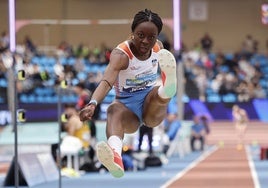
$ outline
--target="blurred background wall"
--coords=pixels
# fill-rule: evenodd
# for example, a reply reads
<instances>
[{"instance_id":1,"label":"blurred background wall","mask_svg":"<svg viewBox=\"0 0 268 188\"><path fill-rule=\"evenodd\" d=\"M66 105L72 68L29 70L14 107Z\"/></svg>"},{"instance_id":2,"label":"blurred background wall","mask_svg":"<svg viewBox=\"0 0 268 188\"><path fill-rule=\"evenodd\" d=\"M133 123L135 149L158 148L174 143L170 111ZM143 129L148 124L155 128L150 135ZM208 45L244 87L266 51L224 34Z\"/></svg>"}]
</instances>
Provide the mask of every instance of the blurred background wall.
<instances>
[{"instance_id":1,"label":"blurred background wall","mask_svg":"<svg viewBox=\"0 0 268 188\"><path fill-rule=\"evenodd\" d=\"M261 4L267 2L266 0L181 0L181 16L182 22L181 27L183 43L189 48L192 48L206 32L210 34L214 41L213 51L233 52L239 50L242 42L248 33L254 36L259 42L260 51L265 51L265 43L268 38L268 26L261 23ZM75 0L16 0L16 20L39 19L54 19L58 20L65 19L89 19L93 20L104 19L132 19L135 13L140 10L147 8L156 12L164 19L172 19L173 13L172 4L172 0ZM20 29L17 33L17 43L21 43L25 36L29 35L37 46L52 46L56 47L61 41L65 40L74 45L81 43L94 47L103 44L113 48L119 42L127 38L130 32L130 24L116 25L28 25ZM8 31L8 0L0 0L0 31ZM201 2L203 9L196 12L202 11L200 19L192 16L191 11L196 2ZM173 43L173 36L172 29L165 25L163 31L167 36L171 43Z\"/></svg>"}]
</instances>

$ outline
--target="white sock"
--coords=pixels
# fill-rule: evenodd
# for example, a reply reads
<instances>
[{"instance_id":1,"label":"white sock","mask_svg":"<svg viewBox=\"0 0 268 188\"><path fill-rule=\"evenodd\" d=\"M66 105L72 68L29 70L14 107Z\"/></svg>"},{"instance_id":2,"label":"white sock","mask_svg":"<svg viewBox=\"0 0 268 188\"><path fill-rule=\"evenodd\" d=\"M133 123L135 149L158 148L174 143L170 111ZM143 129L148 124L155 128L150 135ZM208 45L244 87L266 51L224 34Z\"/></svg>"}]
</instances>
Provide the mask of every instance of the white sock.
<instances>
[{"instance_id":1,"label":"white sock","mask_svg":"<svg viewBox=\"0 0 268 188\"><path fill-rule=\"evenodd\" d=\"M163 85L161 85L158 90L158 94L161 98L165 99L172 98L166 94L165 90Z\"/></svg>"},{"instance_id":2,"label":"white sock","mask_svg":"<svg viewBox=\"0 0 268 188\"><path fill-rule=\"evenodd\" d=\"M113 149L121 156L122 152L123 142L118 136L112 135L114 136L109 137L108 142L109 146Z\"/></svg>"}]
</instances>

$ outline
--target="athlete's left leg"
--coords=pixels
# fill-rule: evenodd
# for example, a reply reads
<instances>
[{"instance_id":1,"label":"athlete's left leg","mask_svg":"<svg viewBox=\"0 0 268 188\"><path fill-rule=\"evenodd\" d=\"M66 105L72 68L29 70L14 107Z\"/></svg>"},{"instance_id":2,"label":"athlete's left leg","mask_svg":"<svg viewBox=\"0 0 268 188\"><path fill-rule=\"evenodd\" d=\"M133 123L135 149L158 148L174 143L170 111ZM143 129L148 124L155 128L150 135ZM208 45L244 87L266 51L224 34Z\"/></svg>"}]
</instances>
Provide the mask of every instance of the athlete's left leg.
<instances>
[{"instance_id":1,"label":"athlete's left leg","mask_svg":"<svg viewBox=\"0 0 268 188\"><path fill-rule=\"evenodd\" d=\"M176 66L176 62L174 57L172 53L167 50L163 49L159 51L159 64L161 71L162 85L159 87L155 87L147 96L145 100L143 116L144 123L148 126L150 127L154 127L158 125L162 122L166 115L167 111L167 107L170 100L176 93L177 87Z\"/></svg>"}]
</instances>

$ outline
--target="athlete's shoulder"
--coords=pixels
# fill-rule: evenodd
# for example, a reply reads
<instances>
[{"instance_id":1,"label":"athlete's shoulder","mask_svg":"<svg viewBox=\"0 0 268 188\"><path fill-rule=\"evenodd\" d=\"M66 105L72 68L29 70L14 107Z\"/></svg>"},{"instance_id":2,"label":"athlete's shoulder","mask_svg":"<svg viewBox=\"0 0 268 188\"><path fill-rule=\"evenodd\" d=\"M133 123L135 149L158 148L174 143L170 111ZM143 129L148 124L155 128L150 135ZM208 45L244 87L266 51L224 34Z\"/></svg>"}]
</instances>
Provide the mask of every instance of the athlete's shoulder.
<instances>
[{"instance_id":1,"label":"athlete's shoulder","mask_svg":"<svg viewBox=\"0 0 268 188\"><path fill-rule=\"evenodd\" d=\"M125 41L117 45L116 49L117 49L123 52L127 55L129 59L132 59L133 57L133 55L130 48L128 44L128 41Z\"/></svg>"},{"instance_id":2,"label":"athlete's shoulder","mask_svg":"<svg viewBox=\"0 0 268 188\"><path fill-rule=\"evenodd\" d=\"M128 66L129 60L129 58L126 53L118 48L114 48L112 51L111 56L110 54L110 59L109 64L112 65L113 65L122 70L123 69L124 69Z\"/></svg>"}]
</instances>

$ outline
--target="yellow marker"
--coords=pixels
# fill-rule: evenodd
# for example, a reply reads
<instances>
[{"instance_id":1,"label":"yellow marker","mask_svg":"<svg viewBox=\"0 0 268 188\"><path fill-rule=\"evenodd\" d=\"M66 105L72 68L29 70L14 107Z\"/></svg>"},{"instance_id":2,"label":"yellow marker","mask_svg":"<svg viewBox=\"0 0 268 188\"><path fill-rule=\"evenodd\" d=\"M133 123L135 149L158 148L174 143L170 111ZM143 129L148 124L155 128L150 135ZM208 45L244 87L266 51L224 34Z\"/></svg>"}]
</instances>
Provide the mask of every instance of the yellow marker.
<instances>
[{"instance_id":1,"label":"yellow marker","mask_svg":"<svg viewBox=\"0 0 268 188\"><path fill-rule=\"evenodd\" d=\"M18 110L17 115L18 117L17 118L19 122L25 122L26 120L25 110L21 109L23 110Z\"/></svg>"},{"instance_id":2,"label":"yellow marker","mask_svg":"<svg viewBox=\"0 0 268 188\"><path fill-rule=\"evenodd\" d=\"M224 141L219 141L219 144L217 144L221 147L224 147Z\"/></svg>"},{"instance_id":3,"label":"yellow marker","mask_svg":"<svg viewBox=\"0 0 268 188\"><path fill-rule=\"evenodd\" d=\"M64 123L66 123L68 119L66 114L62 114L61 117L61 121Z\"/></svg>"},{"instance_id":4,"label":"yellow marker","mask_svg":"<svg viewBox=\"0 0 268 188\"><path fill-rule=\"evenodd\" d=\"M258 145L258 141L257 140L253 140L252 143L253 146L257 146Z\"/></svg>"},{"instance_id":5,"label":"yellow marker","mask_svg":"<svg viewBox=\"0 0 268 188\"><path fill-rule=\"evenodd\" d=\"M68 85L67 81L66 80L62 80L64 81L61 81L61 88L66 89Z\"/></svg>"},{"instance_id":6,"label":"yellow marker","mask_svg":"<svg viewBox=\"0 0 268 188\"><path fill-rule=\"evenodd\" d=\"M26 79L25 71L24 70L20 70L19 69L18 73L17 77L18 75L18 80L22 81Z\"/></svg>"},{"instance_id":7,"label":"yellow marker","mask_svg":"<svg viewBox=\"0 0 268 188\"><path fill-rule=\"evenodd\" d=\"M129 150L129 147L127 146L123 146L123 151L125 152Z\"/></svg>"}]
</instances>

